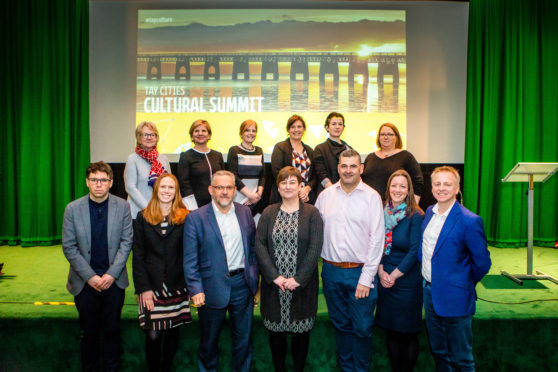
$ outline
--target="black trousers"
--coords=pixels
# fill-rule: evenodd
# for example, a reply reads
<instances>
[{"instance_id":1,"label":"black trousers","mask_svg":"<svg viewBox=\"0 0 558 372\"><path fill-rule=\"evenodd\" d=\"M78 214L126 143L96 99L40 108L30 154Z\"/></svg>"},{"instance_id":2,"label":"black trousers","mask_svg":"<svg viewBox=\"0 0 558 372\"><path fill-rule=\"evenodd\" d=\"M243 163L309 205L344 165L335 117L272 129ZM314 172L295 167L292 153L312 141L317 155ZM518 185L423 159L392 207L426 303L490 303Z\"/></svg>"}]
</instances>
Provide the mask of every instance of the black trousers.
<instances>
[{"instance_id":1,"label":"black trousers","mask_svg":"<svg viewBox=\"0 0 558 372\"><path fill-rule=\"evenodd\" d=\"M81 345L81 358L83 371L98 371L102 353L103 371L116 371L118 368L122 351L120 331L120 324L121 312L124 301L124 290L117 287L115 283L107 290L98 292L86 284L83 289L75 298L75 302L79 315L79 321L82 332ZM102 333L103 339L101 343L99 338ZM100 346L102 344L102 351Z\"/></svg>"},{"instance_id":2,"label":"black trousers","mask_svg":"<svg viewBox=\"0 0 558 372\"><path fill-rule=\"evenodd\" d=\"M287 332L275 332L269 331L269 340L273 363L276 372L286 372L286 367L285 365L287 352ZM302 333L292 333L291 340L291 353L293 361L293 370L296 372L302 372L304 369L309 347L309 332L304 332Z\"/></svg>"}]
</instances>

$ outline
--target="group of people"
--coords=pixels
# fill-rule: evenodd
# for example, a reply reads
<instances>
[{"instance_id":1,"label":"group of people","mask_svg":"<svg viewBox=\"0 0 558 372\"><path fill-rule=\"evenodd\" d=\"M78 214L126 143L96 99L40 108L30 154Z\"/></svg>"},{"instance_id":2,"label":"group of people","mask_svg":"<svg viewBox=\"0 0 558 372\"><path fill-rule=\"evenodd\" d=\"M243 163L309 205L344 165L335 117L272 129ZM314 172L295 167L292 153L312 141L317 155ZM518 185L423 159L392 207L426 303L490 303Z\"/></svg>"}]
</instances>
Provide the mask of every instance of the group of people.
<instances>
[{"instance_id":1,"label":"group of people","mask_svg":"<svg viewBox=\"0 0 558 372\"><path fill-rule=\"evenodd\" d=\"M393 371L412 371L418 355L423 306L431 349L438 371L474 370L471 323L475 308L475 286L489 270L491 263L481 218L457 203L460 175L453 167L442 166L432 171L432 191L437 203L424 213L417 204L424 185L421 170L413 155L402 149L401 137L395 124L381 124L376 141L378 149L362 163L360 154L340 139L345 127L344 116L336 112L329 114L324 125L330 137L314 149L302 142L306 126L302 117L293 114L287 122L288 138L274 146L271 163L274 182L269 203L256 224L253 217L261 200L265 181L265 168L262 149L254 145L258 125L252 120L243 121L240 128L241 144L229 149L226 171L222 154L207 147L213 131L207 121L197 119L189 130L194 147L180 155L177 177L173 176L167 158L157 152L158 131L154 123L142 122L136 129L137 148L128 160L124 174L129 203L109 193L114 178L108 163L92 163L85 172L89 194L67 205L63 219L63 251L71 265L67 288L74 297L83 334L81 344L83 370L97 370L101 358L105 370L117 370L122 351L119 324L128 279L125 265L131 249L134 286L138 297L138 320L146 335L145 354L149 371L169 371L178 347L180 326L191 322L190 305L197 307L200 329L198 361L199 371L216 371L219 367L219 336L228 311L232 340L232 370L249 372L252 358L251 332L253 308L259 295L263 325L268 331L272 361L276 371L285 371L289 337L294 371L303 371L318 307L319 257L323 260L321 275L329 316L334 328L339 366L345 371L368 371L371 362L372 324L385 329L387 350ZM102 353L98 341L100 331L104 337Z\"/></svg>"}]
</instances>

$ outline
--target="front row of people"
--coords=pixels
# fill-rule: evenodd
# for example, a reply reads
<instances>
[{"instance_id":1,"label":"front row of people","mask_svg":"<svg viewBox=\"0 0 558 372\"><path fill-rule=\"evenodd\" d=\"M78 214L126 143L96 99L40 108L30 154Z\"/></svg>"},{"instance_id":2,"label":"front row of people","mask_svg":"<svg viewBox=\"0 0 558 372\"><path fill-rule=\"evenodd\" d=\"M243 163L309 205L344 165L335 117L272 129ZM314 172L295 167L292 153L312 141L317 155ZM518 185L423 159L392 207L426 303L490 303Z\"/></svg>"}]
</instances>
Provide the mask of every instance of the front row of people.
<instances>
[{"instance_id":1,"label":"front row of people","mask_svg":"<svg viewBox=\"0 0 558 372\"><path fill-rule=\"evenodd\" d=\"M178 346L180 326L191 321L189 303L197 307L200 327L198 365L199 371L217 371L219 367L219 336L228 311L230 320L234 371L250 371L252 357L251 334L254 301L261 272L261 313L264 326L268 330L272 361L276 371L286 371L287 338L291 338L291 353L295 372L304 369L318 304L318 262L321 255L323 290L330 319L335 329L338 362L343 371L368 371L371 360L372 328L374 323L385 330L388 353L393 371L413 371L418 354L423 303L430 346L438 371L474 370L471 323L475 308L475 286L489 270L491 263L481 218L456 202L460 174L452 167L437 167L432 174L432 190L437 203L423 214L416 202L410 175L404 170L395 171L387 182L385 204L377 192L362 181L363 164L357 151L348 148L339 155L339 180L319 194L315 206L301 202L299 195L304 185L300 172L291 166L280 169L277 179L277 190L282 202L266 207L256 228L249 206L234 203L235 176L226 170L214 173L209 187L210 203L190 213L183 203L177 178L169 173L157 177L148 206L139 212L133 226L129 204L108 192L112 184L112 170L104 162L92 163L85 173L89 194L69 204L65 211L63 229L63 251L71 265L67 288L74 297L83 334L81 344L83 370L97 370L100 359L106 371L117 370L122 352L119 323L128 280L125 265L133 246L133 276L139 304L139 322L146 335L145 350L149 371L169 371ZM101 331L103 335L102 359L99 341Z\"/></svg>"}]
</instances>

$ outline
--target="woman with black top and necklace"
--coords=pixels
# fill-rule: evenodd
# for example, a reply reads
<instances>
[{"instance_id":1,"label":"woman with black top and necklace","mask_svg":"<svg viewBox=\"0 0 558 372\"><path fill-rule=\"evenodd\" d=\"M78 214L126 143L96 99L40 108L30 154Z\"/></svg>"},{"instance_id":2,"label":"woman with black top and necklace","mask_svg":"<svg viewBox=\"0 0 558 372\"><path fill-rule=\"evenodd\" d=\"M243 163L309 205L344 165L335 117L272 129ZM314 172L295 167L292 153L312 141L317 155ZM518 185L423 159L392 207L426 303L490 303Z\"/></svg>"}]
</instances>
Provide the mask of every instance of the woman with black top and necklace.
<instances>
[{"instance_id":1,"label":"woman with black top and necklace","mask_svg":"<svg viewBox=\"0 0 558 372\"><path fill-rule=\"evenodd\" d=\"M240 145L232 146L229 150L227 158L227 169L235 175L235 183L237 190L235 196L234 201L238 203L248 205L252 210L253 214L257 211L255 207L260 200L264 190L265 174L265 167L262 148L254 145L257 133L257 123L250 119L244 121L240 127L240 134L242 141Z\"/></svg>"},{"instance_id":2,"label":"woman with black top and necklace","mask_svg":"<svg viewBox=\"0 0 558 372\"><path fill-rule=\"evenodd\" d=\"M413 186L415 199L418 203L422 194L424 182L422 172L419 164L411 153L402 149L402 140L396 125L389 123L384 123L379 127L376 142L378 150L368 155L365 160L362 176L363 181L378 192L385 203L386 197L386 188L387 182L392 173L400 169L404 169L411 177Z\"/></svg>"},{"instance_id":3,"label":"woman with black top and necklace","mask_svg":"<svg viewBox=\"0 0 558 372\"><path fill-rule=\"evenodd\" d=\"M208 189L211 183L212 175L219 170L225 170L223 158L220 152L211 149L206 145L211 138L212 132L209 123L205 120L196 120L191 126L189 132L191 138L194 143L194 147L187 151L180 154L179 162L177 172L180 185L180 191L183 196L183 202L189 210L194 210L209 203L211 199Z\"/></svg>"},{"instance_id":4,"label":"woman with black top and necklace","mask_svg":"<svg viewBox=\"0 0 558 372\"><path fill-rule=\"evenodd\" d=\"M314 150L313 161L317 182L317 195L324 189L339 181L339 176L337 168L339 160L340 153L347 149L352 149L349 145L340 138L345 128L345 120L342 114L335 112L331 112L327 117L324 126L330 137L324 142L316 146Z\"/></svg>"},{"instance_id":5,"label":"woman with black top and necklace","mask_svg":"<svg viewBox=\"0 0 558 372\"><path fill-rule=\"evenodd\" d=\"M290 165L280 170L277 177L277 186L283 202L268 206L263 212L257 228L255 246L260 271L262 275L261 290L261 312L264 325L269 332L270 347L275 371L285 371L285 363L287 351L287 335L291 334L291 349L294 371L298 372L304 370L309 344L309 335L314 323L317 310L319 281L318 274L318 264L323 242L323 224L319 211L313 206L300 200L299 193L302 186L302 178L298 170Z\"/></svg>"},{"instance_id":6,"label":"woman with black top and necklace","mask_svg":"<svg viewBox=\"0 0 558 372\"><path fill-rule=\"evenodd\" d=\"M302 138L306 130L306 125L303 118L298 115L293 115L288 119L286 129L290 136L286 140L276 144L273 150L271 158L271 167L274 180L276 180L279 172L284 166L292 166L300 171L302 178L302 187L299 193L300 200L304 202L309 202L313 204L316 198L315 181L313 161L313 149L302 142ZM270 204L279 202L281 199L277 190L275 183L272 188L270 199Z\"/></svg>"},{"instance_id":7,"label":"woman with black top and necklace","mask_svg":"<svg viewBox=\"0 0 558 372\"><path fill-rule=\"evenodd\" d=\"M154 185L152 197L146 208L139 213L134 223L133 256L133 276L136 294L138 294L139 318L140 327L145 331L146 337L145 351L149 371L170 371L179 340L179 326L191 322L189 299L183 272L183 233L184 221L188 211L181 200L178 182L175 176L166 173L158 177Z\"/></svg>"}]
</instances>

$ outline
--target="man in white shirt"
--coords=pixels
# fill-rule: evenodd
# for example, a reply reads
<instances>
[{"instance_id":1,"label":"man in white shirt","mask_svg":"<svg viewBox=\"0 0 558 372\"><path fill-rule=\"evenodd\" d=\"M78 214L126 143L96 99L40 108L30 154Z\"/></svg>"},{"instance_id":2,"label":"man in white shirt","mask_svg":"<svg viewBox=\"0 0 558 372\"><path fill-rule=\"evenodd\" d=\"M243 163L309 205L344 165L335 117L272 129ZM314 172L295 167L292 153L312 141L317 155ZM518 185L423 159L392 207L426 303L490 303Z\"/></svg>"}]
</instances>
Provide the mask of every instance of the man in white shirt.
<instances>
[{"instance_id":1,"label":"man in white shirt","mask_svg":"<svg viewBox=\"0 0 558 372\"><path fill-rule=\"evenodd\" d=\"M343 371L368 371L371 359L373 314L377 298L377 289L375 283L375 278L382 255L385 232L382 203L381 198L377 192L361 181L363 167L359 153L350 149L342 152L339 159L338 170L341 180L319 194L316 204L324 222L324 240L322 256L324 262L322 270L323 288L330 318L335 328L338 357L340 366Z\"/></svg>"},{"instance_id":2,"label":"man in white shirt","mask_svg":"<svg viewBox=\"0 0 558 372\"><path fill-rule=\"evenodd\" d=\"M184 230L184 273L192 304L197 307L200 325L200 341L198 355L198 366L200 371L217 371L219 367L219 353L218 349L219 337L227 312L229 313L232 338L232 371L250 371L252 355L251 336L253 305L253 298L258 286L258 272L254 246L255 234L255 226L250 209L246 206L232 202L235 192L235 177L231 172L219 170L214 174L209 191L213 201L190 213L186 218Z\"/></svg>"},{"instance_id":3,"label":"man in white shirt","mask_svg":"<svg viewBox=\"0 0 558 372\"><path fill-rule=\"evenodd\" d=\"M423 300L429 340L438 371L474 371L474 361L472 351L472 320L475 309L476 294L475 286L490 269L491 262L481 217L471 212L456 202L456 196L459 191L459 173L453 167L443 166L435 169L432 173L432 192L437 204L428 208L422 225L423 235L417 258L422 262L422 273L424 280Z\"/></svg>"}]
</instances>

